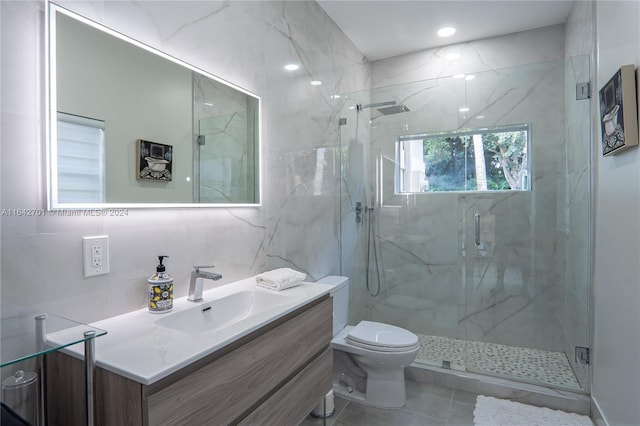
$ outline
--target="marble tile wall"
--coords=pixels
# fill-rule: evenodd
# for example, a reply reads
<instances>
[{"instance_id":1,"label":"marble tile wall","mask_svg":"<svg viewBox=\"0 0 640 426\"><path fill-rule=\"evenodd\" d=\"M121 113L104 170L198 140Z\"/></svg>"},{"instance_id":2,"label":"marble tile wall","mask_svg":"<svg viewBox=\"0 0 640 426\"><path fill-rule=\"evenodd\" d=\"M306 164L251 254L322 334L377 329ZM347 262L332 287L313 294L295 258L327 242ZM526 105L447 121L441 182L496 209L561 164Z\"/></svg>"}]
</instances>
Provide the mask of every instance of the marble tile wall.
<instances>
[{"instance_id":1,"label":"marble tile wall","mask_svg":"<svg viewBox=\"0 0 640 426\"><path fill-rule=\"evenodd\" d=\"M467 74L506 68L557 59L563 57L564 51L564 25L557 25L544 28L516 33L499 37L490 38L431 49L373 62L371 72L371 87L376 88L455 75L461 73ZM460 59L446 59L449 53L460 53Z\"/></svg>"},{"instance_id":2,"label":"marble tile wall","mask_svg":"<svg viewBox=\"0 0 640 426\"><path fill-rule=\"evenodd\" d=\"M362 55L315 2L144 1L61 1L62 5L262 96L263 102L263 207L255 208L129 210L126 216L114 217L66 216L47 213L32 218L6 213L1 219L1 267L2 317L20 312L47 311L82 321L94 321L146 306L146 279L153 273L158 254L168 254L167 270L176 280L175 297L186 296L189 271L194 264L213 263L224 277L220 284L283 265L305 271L311 280L339 272L340 164L337 113L343 106L332 94L361 90L369 85L368 67ZM1 1L0 6L1 24L2 132L0 189L2 209L40 209L45 207L44 82L43 48L44 32L44 3L40 1ZM110 274L84 280L82 275L81 236L105 234L110 236ZM292 61L302 65L299 71L287 74L282 67ZM322 87L308 85L314 79L323 81Z\"/></svg>"}]
</instances>

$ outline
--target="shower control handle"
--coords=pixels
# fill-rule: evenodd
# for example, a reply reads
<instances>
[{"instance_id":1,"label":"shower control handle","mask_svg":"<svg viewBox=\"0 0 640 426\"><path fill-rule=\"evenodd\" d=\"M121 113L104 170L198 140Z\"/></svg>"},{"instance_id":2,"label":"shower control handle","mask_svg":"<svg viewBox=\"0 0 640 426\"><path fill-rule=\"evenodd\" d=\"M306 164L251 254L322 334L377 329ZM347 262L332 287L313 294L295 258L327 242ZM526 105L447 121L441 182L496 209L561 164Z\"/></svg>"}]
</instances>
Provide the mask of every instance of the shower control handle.
<instances>
[{"instance_id":1,"label":"shower control handle","mask_svg":"<svg viewBox=\"0 0 640 426\"><path fill-rule=\"evenodd\" d=\"M476 213L474 217L475 217L475 242L476 246L480 246L481 242L480 241L480 214Z\"/></svg>"}]
</instances>

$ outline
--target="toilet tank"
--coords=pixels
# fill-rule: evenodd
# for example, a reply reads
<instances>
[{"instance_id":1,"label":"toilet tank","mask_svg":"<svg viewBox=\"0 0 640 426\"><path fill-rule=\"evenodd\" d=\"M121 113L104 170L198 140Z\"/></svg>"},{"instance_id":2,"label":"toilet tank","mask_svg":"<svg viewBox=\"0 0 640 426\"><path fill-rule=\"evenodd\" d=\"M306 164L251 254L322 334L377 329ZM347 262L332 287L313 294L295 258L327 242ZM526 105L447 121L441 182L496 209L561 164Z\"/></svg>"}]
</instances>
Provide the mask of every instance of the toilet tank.
<instances>
[{"instance_id":1,"label":"toilet tank","mask_svg":"<svg viewBox=\"0 0 640 426\"><path fill-rule=\"evenodd\" d=\"M329 291L333 301L333 334L334 336L347 325L348 317L349 291L349 278L341 276L328 276L316 281L319 283L333 286L333 289Z\"/></svg>"}]
</instances>

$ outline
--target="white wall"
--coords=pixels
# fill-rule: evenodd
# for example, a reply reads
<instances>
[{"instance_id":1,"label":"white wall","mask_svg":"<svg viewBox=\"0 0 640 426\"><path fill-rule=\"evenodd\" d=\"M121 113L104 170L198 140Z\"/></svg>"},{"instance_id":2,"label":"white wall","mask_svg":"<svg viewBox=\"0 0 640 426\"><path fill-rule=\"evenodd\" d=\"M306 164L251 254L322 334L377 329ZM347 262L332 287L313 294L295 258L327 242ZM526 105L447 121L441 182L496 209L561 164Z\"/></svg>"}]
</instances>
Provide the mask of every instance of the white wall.
<instances>
[{"instance_id":1,"label":"white wall","mask_svg":"<svg viewBox=\"0 0 640 426\"><path fill-rule=\"evenodd\" d=\"M619 426L640 425L640 406L638 398L640 394L640 364L638 355L640 351L640 254L640 152L637 148L606 158L602 156L598 137L597 148L597 182L594 305L594 358L592 395L608 424ZM631 64L640 65L640 1L598 1L596 5L598 62L597 75L597 90L601 88L622 65Z\"/></svg>"},{"instance_id":2,"label":"white wall","mask_svg":"<svg viewBox=\"0 0 640 426\"><path fill-rule=\"evenodd\" d=\"M167 271L176 278L175 297L186 296L189 273L193 265L213 263L224 277L216 286L275 267L287 266L306 272L311 280L340 272L338 225L339 211L339 170L332 161L316 162L319 147L336 153L338 125L335 118L340 106L330 95L364 88L369 74L362 55L315 2L200 2L68 1L62 5L262 96L263 100L263 206L258 208L129 210L127 217L71 217L46 214L38 217L16 217L8 213L0 218L2 317L18 312L46 311L86 322L90 322L146 306L146 279L153 273L158 254L168 254ZM0 203L2 209L39 209L45 207L44 164L44 134L43 1L0 1L1 55L1 100ZM110 274L84 280L82 275L81 236L110 235ZM302 66L296 73L286 73L282 67L293 60ZM324 82L319 88L308 84L313 78Z\"/></svg>"}]
</instances>

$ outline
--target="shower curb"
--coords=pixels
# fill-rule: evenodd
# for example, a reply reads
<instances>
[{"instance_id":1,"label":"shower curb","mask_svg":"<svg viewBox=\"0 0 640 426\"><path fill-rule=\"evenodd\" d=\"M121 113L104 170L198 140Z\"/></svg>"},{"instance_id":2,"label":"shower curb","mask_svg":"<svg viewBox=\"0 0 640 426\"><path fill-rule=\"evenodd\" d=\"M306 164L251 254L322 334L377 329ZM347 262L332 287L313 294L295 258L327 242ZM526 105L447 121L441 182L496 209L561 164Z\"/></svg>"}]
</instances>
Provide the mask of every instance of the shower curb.
<instances>
[{"instance_id":1,"label":"shower curb","mask_svg":"<svg viewBox=\"0 0 640 426\"><path fill-rule=\"evenodd\" d=\"M432 366L414 364L405 369L405 379L423 383L428 383L482 395L511 400L527 404L549 408L589 416L591 402L589 396L585 394L525 383L468 372L445 369Z\"/></svg>"}]
</instances>

